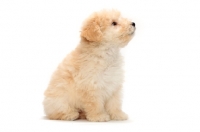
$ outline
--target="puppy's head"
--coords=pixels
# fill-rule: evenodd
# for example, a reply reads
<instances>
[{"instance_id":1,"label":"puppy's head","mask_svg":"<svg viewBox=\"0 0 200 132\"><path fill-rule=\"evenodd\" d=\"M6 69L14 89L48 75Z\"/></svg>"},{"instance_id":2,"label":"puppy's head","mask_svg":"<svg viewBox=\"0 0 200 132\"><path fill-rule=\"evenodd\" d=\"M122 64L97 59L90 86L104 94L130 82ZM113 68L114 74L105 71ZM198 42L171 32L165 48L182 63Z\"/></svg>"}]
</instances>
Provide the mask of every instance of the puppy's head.
<instances>
[{"instance_id":1,"label":"puppy's head","mask_svg":"<svg viewBox=\"0 0 200 132\"><path fill-rule=\"evenodd\" d=\"M89 17L84 23L81 32L81 37L91 42L96 42L99 44L105 44L116 45L120 47L124 47L132 38L135 30L135 23L127 19L122 17L119 11L113 10L102 10L104 11L96 12Z\"/></svg>"}]
</instances>

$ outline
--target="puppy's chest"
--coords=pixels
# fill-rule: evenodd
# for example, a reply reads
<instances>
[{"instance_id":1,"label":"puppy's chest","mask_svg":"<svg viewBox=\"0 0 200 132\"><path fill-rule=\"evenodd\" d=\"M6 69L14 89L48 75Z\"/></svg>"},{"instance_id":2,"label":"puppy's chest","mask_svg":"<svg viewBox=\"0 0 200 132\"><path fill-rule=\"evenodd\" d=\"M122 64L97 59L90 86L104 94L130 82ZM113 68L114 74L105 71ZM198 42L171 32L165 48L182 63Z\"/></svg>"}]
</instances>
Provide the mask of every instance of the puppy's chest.
<instances>
[{"instance_id":1,"label":"puppy's chest","mask_svg":"<svg viewBox=\"0 0 200 132\"><path fill-rule=\"evenodd\" d=\"M122 82L123 72L120 66L109 66L103 70L99 75L99 83L102 83L106 86L110 87L114 86L114 87L120 83Z\"/></svg>"},{"instance_id":2,"label":"puppy's chest","mask_svg":"<svg viewBox=\"0 0 200 132\"><path fill-rule=\"evenodd\" d=\"M76 79L77 81L75 82L79 83L79 85L83 86L84 84L87 88L88 85L93 88L98 89L105 95L108 95L112 93L118 88L120 87L123 81L122 59L121 55L117 53L115 53L108 55L99 57L97 56L86 56L85 59L84 64L83 62L78 73L78 75Z\"/></svg>"},{"instance_id":3,"label":"puppy's chest","mask_svg":"<svg viewBox=\"0 0 200 132\"><path fill-rule=\"evenodd\" d=\"M104 88L108 90L113 90L121 84L123 80L123 73L121 65L121 58L115 58L117 59L103 61L100 63L99 64L97 63L93 70L94 70L94 81L97 86L97 87Z\"/></svg>"},{"instance_id":4,"label":"puppy's chest","mask_svg":"<svg viewBox=\"0 0 200 132\"><path fill-rule=\"evenodd\" d=\"M113 92L119 88L123 82L123 72L120 64L118 63L120 62L116 62L116 63L109 65L105 68L98 72L97 77L95 81L96 83L97 88L100 88L102 96L104 96L106 98L111 96Z\"/></svg>"}]
</instances>

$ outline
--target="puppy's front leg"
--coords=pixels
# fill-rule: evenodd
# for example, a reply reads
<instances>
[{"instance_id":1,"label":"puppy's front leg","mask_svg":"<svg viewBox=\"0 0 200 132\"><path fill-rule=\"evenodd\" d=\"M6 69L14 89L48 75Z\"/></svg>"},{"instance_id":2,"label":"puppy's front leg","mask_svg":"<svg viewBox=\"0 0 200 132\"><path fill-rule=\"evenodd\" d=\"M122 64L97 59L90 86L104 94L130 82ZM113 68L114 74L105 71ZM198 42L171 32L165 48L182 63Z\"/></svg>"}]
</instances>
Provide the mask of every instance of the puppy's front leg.
<instances>
[{"instance_id":1,"label":"puppy's front leg","mask_svg":"<svg viewBox=\"0 0 200 132\"><path fill-rule=\"evenodd\" d=\"M128 118L127 114L124 113L121 109L121 86L118 90L117 88L117 92L116 90L111 97L106 103L105 108L106 110L109 114L111 119L114 120L127 120Z\"/></svg>"},{"instance_id":2,"label":"puppy's front leg","mask_svg":"<svg viewBox=\"0 0 200 132\"><path fill-rule=\"evenodd\" d=\"M90 92L85 92L84 96L81 101L83 106L84 112L85 110L87 120L95 122L103 122L108 121L110 120L110 116L106 113L104 106L104 103L102 98L99 94L98 91L88 91Z\"/></svg>"}]
</instances>

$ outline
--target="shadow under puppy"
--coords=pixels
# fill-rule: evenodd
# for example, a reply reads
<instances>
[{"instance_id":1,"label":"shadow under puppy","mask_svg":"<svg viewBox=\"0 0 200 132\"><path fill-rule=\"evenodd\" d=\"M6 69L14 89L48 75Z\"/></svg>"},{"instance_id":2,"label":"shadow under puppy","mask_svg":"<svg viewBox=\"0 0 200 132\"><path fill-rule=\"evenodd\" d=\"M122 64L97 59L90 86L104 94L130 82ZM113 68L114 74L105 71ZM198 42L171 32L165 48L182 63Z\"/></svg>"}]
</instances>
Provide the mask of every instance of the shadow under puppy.
<instances>
[{"instance_id":1,"label":"shadow under puppy","mask_svg":"<svg viewBox=\"0 0 200 132\"><path fill-rule=\"evenodd\" d=\"M46 114L49 119L68 120L75 120L79 118L85 118L90 121L98 121L121 120L125 120L129 117L121 110L121 91L123 82L122 57L120 53L120 48L126 46L133 36L135 29L135 23L127 19L122 17L119 11L115 10L102 10L102 11L93 13L83 24L81 32L81 39L79 44L76 49L69 54L65 58L59 65L56 70L53 74L47 89L45 92L45 98L43 102L44 110Z\"/></svg>"}]
</instances>

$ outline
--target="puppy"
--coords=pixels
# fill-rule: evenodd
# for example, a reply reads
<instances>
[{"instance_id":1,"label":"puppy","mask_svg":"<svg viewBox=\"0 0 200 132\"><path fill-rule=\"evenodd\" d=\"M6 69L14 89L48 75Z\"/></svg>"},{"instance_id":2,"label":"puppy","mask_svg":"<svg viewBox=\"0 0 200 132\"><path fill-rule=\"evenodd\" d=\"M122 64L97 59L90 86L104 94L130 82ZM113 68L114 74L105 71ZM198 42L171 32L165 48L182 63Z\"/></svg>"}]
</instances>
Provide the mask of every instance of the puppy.
<instances>
[{"instance_id":1,"label":"puppy","mask_svg":"<svg viewBox=\"0 0 200 132\"><path fill-rule=\"evenodd\" d=\"M69 54L59 65L56 70L53 74L47 89L45 92L45 98L43 102L44 110L46 114L49 119L66 120L75 120L79 118L85 118L90 121L99 122L107 121L112 120L125 120L129 117L121 110L121 92L123 81L122 58L120 53L120 49L127 45L132 38L135 30L135 23L121 16L119 11L113 10L102 10L102 11L93 13L83 24L81 32L81 39L79 44L76 49Z\"/></svg>"}]
</instances>

